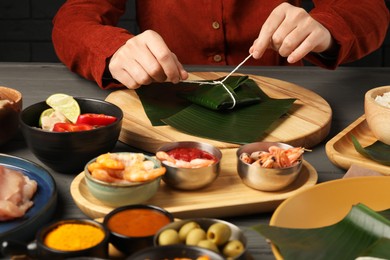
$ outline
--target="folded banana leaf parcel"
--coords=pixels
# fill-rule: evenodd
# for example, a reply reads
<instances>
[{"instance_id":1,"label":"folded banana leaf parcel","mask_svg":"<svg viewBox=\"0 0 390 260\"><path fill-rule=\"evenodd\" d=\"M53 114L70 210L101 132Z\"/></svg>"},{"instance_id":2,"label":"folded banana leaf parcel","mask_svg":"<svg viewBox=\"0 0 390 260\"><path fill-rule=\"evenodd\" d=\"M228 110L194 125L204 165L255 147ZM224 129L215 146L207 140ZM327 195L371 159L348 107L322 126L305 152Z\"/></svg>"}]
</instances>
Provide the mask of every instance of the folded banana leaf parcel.
<instances>
[{"instance_id":1,"label":"folded banana leaf parcel","mask_svg":"<svg viewBox=\"0 0 390 260\"><path fill-rule=\"evenodd\" d=\"M153 126L169 125L179 131L195 136L226 142L241 144L253 142L261 139L264 133L271 125L288 111L296 99L292 98L284 99L277 99L267 96L255 82L247 76L231 76L221 83L222 78L211 81L203 81L187 83L183 82L176 84L168 83L145 86L136 90L146 113Z\"/></svg>"}]
</instances>

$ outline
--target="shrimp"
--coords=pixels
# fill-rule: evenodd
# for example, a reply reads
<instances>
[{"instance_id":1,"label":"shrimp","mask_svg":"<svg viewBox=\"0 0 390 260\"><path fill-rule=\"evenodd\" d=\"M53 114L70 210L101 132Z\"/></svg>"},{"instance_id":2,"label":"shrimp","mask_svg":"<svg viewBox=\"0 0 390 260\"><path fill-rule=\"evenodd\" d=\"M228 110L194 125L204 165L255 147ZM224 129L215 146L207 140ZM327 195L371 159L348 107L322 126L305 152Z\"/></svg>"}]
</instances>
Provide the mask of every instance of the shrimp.
<instances>
[{"instance_id":1,"label":"shrimp","mask_svg":"<svg viewBox=\"0 0 390 260\"><path fill-rule=\"evenodd\" d=\"M126 168L123 173L123 178L128 181L133 182L143 182L152 180L156 178L165 174L166 168L164 167L155 168L151 169L146 169L144 163L140 162L142 163L137 163L133 165L130 167L126 167Z\"/></svg>"},{"instance_id":2,"label":"shrimp","mask_svg":"<svg viewBox=\"0 0 390 260\"><path fill-rule=\"evenodd\" d=\"M100 164L102 168L105 168L117 170L124 170L125 166L121 161L115 159L113 155L109 153L105 153L107 154L103 154L97 157L96 162L96 163Z\"/></svg>"},{"instance_id":3,"label":"shrimp","mask_svg":"<svg viewBox=\"0 0 390 260\"><path fill-rule=\"evenodd\" d=\"M191 168L194 168L207 167L215 163L215 161L214 160L204 159L196 158L198 159L194 159L190 161Z\"/></svg>"},{"instance_id":4,"label":"shrimp","mask_svg":"<svg viewBox=\"0 0 390 260\"><path fill-rule=\"evenodd\" d=\"M99 180L112 183L113 182L123 182L123 180L119 178L112 177L106 170L97 168L92 171L91 172L91 176Z\"/></svg>"},{"instance_id":5,"label":"shrimp","mask_svg":"<svg viewBox=\"0 0 390 260\"><path fill-rule=\"evenodd\" d=\"M161 161L166 161L174 164L176 163L176 159L172 157L167 153L163 151L158 151L156 154L157 159L159 159Z\"/></svg>"}]
</instances>

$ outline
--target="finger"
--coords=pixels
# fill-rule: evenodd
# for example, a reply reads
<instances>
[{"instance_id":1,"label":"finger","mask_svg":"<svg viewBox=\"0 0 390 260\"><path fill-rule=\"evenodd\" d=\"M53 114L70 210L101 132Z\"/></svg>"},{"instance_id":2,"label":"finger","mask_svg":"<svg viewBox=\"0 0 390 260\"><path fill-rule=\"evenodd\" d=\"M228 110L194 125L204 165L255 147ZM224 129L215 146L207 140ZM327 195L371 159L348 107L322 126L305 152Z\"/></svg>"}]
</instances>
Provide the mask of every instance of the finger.
<instances>
[{"instance_id":1,"label":"finger","mask_svg":"<svg viewBox=\"0 0 390 260\"><path fill-rule=\"evenodd\" d=\"M184 68L183 66L179 61L177 57L174 53L172 53L174 57L175 62L180 74L180 80L184 80L188 78L188 73Z\"/></svg>"},{"instance_id":2,"label":"finger","mask_svg":"<svg viewBox=\"0 0 390 260\"><path fill-rule=\"evenodd\" d=\"M169 50L162 38L158 37L158 40L150 42L149 42L147 46L152 54L153 54L162 70L166 76L166 80L171 82L176 83L180 81L180 70L177 64L177 59L176 59L174 54ZM160 46L164 46L163 48Z\"/></svg>"},{"instance_id":3,"label":"finger","mask_svg":"<svg viewBox=\"0 0 390 260\"><path fill-rule=\"evenodd\" d=\"M265 50L271 46L272 41L272 37L278 28L285 18L285 15L276 8L271 13L263 25L261 29L258 37L254 42L250 49L250 53L252 53L253 58L258 59L264 54Z\"/></svg>"},{"instance_id":4,"label":"finger","mask_svg":"<svg viewBox=\"0 0 390 260\"><path fill-rule=\"evenodd\" d=\"M315 48L316 37L318 37L314 34L310 34L307 38L302 41L302 43L297 46L288 56L287 60L289 63L293 63L297 62L302 59Z\"/></svg>"}]
</instances>

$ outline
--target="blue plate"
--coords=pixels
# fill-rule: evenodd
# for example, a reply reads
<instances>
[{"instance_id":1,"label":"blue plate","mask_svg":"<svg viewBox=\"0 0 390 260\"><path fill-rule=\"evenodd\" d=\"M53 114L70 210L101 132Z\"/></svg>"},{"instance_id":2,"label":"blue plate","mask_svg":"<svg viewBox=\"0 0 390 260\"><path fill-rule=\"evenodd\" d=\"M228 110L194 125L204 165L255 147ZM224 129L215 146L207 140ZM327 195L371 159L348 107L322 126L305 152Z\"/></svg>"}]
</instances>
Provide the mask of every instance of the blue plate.
<instances>
[{"instance_id":1,"label":"blue plate","mask_svg":"<svg viewBox=\"0 0 390 260\"><path fill-rule=\"evenodd\" d=\"M0 221L0 240L14 240L27 242L33 239L37 231L52 218L57 204L57 188L54 180L50 173L40 166L30 161L20 158L4 154L0 154L0 165L4 166L8 168L20 171L31 179L36 181L38 185L37 190L33 198L34 205L29 209L23 217L8 221Z\"/></svg>"}]
</instances>

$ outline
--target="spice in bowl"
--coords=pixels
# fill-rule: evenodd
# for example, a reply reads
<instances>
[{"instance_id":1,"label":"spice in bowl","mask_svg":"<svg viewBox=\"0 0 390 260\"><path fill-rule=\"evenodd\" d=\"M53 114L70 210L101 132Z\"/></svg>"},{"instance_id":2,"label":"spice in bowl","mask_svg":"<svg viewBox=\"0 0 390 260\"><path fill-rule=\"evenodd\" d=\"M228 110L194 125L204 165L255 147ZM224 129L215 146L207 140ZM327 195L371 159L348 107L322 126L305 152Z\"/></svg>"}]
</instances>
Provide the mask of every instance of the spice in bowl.
<instances>
[{"instance_id":1,"label":"spice in bowl","mask_svg":"<svg viewBox=\"0 0 390 260\"><path fill-rule=\"evenodd\" d=\"M119 250L126 254L130 254L142 249L153 245L153 237L162 227L174 221L173 215L167 211L159 207L151 205L137 204L139 205L130 205L117 208L107 214L104 218L103 224L107 227L111 235L111 243Z\"/></svg>"},{"instance_id":2,"label":"spice in bowl","mask_svg":"<svg viewBox=\"0 0 390 260\"><path fill-rule=\"evenodd\" d=\"M102 229L92 225L83 223L65 223L56 227L47 234L44 239L44 244L49 247L53 249L65 251L83 250L94 246L101 242L104 239L105 235L104 231Z\"/></svg>"}]
</instances>

